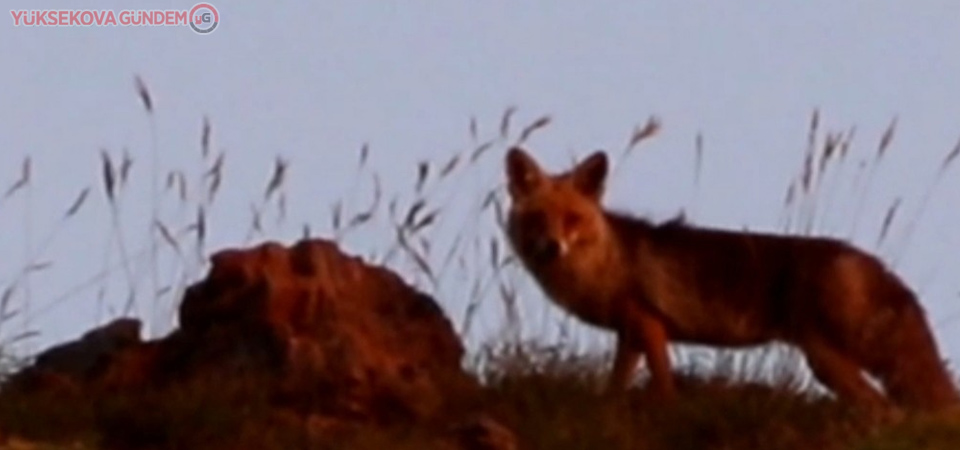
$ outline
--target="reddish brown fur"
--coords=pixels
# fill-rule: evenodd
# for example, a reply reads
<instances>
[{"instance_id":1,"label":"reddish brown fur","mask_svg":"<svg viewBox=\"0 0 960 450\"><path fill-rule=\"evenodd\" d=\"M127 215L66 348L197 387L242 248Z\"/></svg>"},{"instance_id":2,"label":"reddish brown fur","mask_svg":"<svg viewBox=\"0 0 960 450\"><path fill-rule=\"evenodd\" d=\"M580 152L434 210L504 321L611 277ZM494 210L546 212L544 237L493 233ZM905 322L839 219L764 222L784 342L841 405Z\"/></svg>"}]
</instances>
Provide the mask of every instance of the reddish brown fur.
<instances>
[{"instance_id":1,"label":"reddish brown fur","mask_svg":"<svg viewBox=\"0 0 960 450\"><path fill-rule=\"evenodd\" d=\"M960 404L960 398L941 360L923 311L911 290L876 257L836 239L739 232L689 226L676 222L657 224L602 209L601 200L607 169L607 156L599 151L566 173L548 175L521 149L512 149L505 159L511 202L506 234L521 261L554 302L586 322L616 332L618 342L609 388L625 389L642 354L648 357L655 391L668 398L675 394L667 348L667 340L727 347L757 345L779 340L800 348L817 379L840 397L868 407L887 405L887 398L900 407L932 411ZM862 371L875 376L884 386L886 397L869 384Z\"/></svg>"}]
</instances>

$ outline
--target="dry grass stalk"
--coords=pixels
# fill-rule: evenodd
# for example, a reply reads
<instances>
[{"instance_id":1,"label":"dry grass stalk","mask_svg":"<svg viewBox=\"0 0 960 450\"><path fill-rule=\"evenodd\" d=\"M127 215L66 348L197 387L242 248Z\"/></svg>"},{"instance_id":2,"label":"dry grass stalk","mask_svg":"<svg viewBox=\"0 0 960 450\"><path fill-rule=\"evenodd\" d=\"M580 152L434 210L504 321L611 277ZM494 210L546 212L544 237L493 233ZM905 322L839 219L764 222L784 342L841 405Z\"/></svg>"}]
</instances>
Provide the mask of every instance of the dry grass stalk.
<instances>
[{"instance_id":1,"label":"dry grass stalk","mask_svg":"<svg viewBox=\"0 0 960 450\"><path fill-rule=\"evenodd\" d=\"M210 150L210 144L212 129L211 124L208 117L204 116L202 121L201 138L200 142L201 144L201 154L204 159L208 157Z\"/></svg>"},{"instance_id":2,"label":"dry grass stalk","mask_svg":"<svg viewBox=\"0 0 960 450\"><path fill-rule=\"evenodd\" d=\"M288 162L282 158L278 156L275 160L273 172L264 191L264 201L268 200L284 183L288 166Z\"/></svg>"},{"instance_id":3,"label":"dry grass stalk","mask_svg":"<svg viewBox=\"0 0 960 450\"><path fill-rule=\"evenodd\" d=\"M523 129L518 140L517 139L516 145L524 144L534 132L545 127L550 124L551 120L550 116L542 116Z\"/></svg>"},{"instance_id":4,"label":"dry grass stalk","mask_svg":"<svg viewBox=\"0 0 960 450\"><path fill-rule=\"evenodd\" d=\"M84 187L78 195L74 201L67 210L64 215L64 219L69 218L77 214L81 208L85 203L88 197L90 191L90 187Z\"/></svg>"},{"instance_id":5,"label":"dry grass stalk","mask_svg":"<svg viewBox=\"0 0 960 450\"><path fill-rule=\"evenodd\" d=\"M102 180L105 192L108 198L111 203L115 202L116 172L108 152L105 150L101 150L102 172Z\"/></svg>"},{"instance_id":6,"label":"dry grass stalk","mask_svg":"<svg viewBox=\"0 0 960 450\"><path fill-rule=\"evenodd\" d=\"M642 142L655 136L661 130L662 126L660 119L652 115L643 126L636 126L623 152L626 155L632 151Z\"/></svg>"},{"instance_id":7,"label":"dry grass stalk","mask_svg":"<svg viewBox=\"0 0 960 450\"><path fill-rule=\"evenodd\" d=\"M147 87L145 83L140 75L135 75L135 86L139 97L144 107L148 114L153 114L153 103L152 98Z\"/></svg>"},{"instance_id":8,"label":"dry grass stalk","mask_svg":"<svg viewBox=\"0 0 960 450\"><path fill-rule=\"evenodd\" d=\"M516 107L511 106L507 108L502 116L500 123L500 137L505 140L510 133L510 128L512 117L517 111Z\"/></svg>"},{"instance_id":9,"label":"dry grass stalk","mask_svg":"<svg viewBox=\"0 0 960 450\"><path fill-rule=\"evenodd\" d=\"M21 170L19 179L12 184L6 191L3 198L5 199L9 198L25 187L30 183L31 175L31 159L28 155L21 163Z\"/></svg>"}]
</instances>

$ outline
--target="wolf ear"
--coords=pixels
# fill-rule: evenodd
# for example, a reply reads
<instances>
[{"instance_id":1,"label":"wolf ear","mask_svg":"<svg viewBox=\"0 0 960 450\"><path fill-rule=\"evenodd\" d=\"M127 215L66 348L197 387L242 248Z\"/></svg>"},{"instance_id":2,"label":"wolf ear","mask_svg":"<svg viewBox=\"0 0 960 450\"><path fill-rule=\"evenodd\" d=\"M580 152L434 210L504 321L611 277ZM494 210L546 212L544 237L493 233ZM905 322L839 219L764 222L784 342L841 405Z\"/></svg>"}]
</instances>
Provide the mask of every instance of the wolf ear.
<instances>
[{"instance_id":1,"label":"wolf ear","mask_svg":"<svg viewBox=\"0 0 960 450\"><path fill-rule=\"evenodd\" d=\"M506 156L505 162L508 185L508 190L511 196L515 198L528 194L542 183L544 175L540 167L527 152L517 146L509 150Z\"/></svg>"},{"instance_id":2,"label":"wolf ear","mask_svg":"<svg viewBox=\"0 0 960 450\"><path fill-rule=\"evenodd\" d=\"M602 151L596 151L572 169L572 179L574 184L579 191L588 197L599 200L604 191L605 183L608 172L608 159L606 153Z\"/></svg>"}]
</instances>

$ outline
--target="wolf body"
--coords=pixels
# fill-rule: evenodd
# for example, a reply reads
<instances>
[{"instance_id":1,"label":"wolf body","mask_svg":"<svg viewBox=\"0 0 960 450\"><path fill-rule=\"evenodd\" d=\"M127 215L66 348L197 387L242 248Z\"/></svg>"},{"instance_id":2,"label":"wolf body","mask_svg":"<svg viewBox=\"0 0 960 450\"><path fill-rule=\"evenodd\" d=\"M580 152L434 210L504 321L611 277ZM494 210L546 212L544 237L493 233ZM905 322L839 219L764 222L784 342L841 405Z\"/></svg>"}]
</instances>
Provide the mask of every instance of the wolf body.
<instances>
[{"instance_id":1,"label":"wolf body","mask_svg":"<svg viewBox=\"0 0 960 450\"><path fill-rule=\"evenodd\" d=\"M506 173L511 201L506 228L508 240L525 268L556 304L588 323L617 333L616 352L607 388L617 390L627 388L642 356L646 355L655 392L668 399L676 395L667 348L669 341L727 347L753 346L778 341L798 347L818 381L842 399L870 407L892 406L931 411L960 405L960 397L943 363L924 313L913 292L877 258L841 240L694 227L676 221L659 224L604 209L601 203L608 166L606 154L598 151L565 173L547 174L526 151L515 147L506 155ZM864 373L874 376L883 385L883 393L870 384Z\"/></svg>"}]
</instances>

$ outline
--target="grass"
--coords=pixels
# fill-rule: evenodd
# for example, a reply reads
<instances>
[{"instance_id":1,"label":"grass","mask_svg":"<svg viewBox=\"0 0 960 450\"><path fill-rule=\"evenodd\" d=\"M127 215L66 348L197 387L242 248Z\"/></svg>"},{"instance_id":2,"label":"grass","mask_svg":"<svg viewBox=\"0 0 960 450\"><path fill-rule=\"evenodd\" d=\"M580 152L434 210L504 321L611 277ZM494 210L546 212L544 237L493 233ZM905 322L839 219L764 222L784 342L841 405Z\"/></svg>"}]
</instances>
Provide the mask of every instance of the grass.
<instances>
[{"instance_id":1,"label":"grass","mask_svg":"<svg viewBox=\"0 0 960 450\"><path fill-rule=\"evenodd\" d=\"M598 393L598 382L603 373L592 356L560 353L555 349L511 348L497 351L502 357L489 363L481 375L485 381L483 400L489 413L515 432L521 448L542 449L771 449L950 449L960 442L960 424L914 418L896 426L875 427L853 411L825 397L804 392L788 381L773 384L730 381L731 374L716 373L709 376L681 376L681 397L673 404L661 406L643 386L614 398ZM347 430L310 447L310 428L305 422L270 411L262 399L247 397L248 387L234 380L225 386L220 378L141 397L135 400L120 398L96 404L77 396L74 401L53 403L34 397L24 402L12 401L0 405L0 421L22 438L69 445L80 443L81 448L248 448L271 449L326 448L374 449L443 448L437 434L430 429L405 426L355 432Z\"/></svg>"},{"instance_id":2,"label":"grass","mask_svg":"<svg viewBox=\"0 0 960 450\"><path fill-rule=\"evenodd\" d=\"M481 136L477 118L469 121L469 140L462 149L436 161L421 160L411 169L412 183L394 187L375 167L376 151L363 144L358 151L356 175L344 195L328 203L327 222L294 222L288 185L297 163L278 154L249 207L249 220L243 232L245 243L278 235L282 230L299 229L299 235L329 237L372 261L390 267L440 301L472 351L467 366L483 382L483 401L494 416L515 431L523 449L722 449L759 448L884 449L953 448L960 439L960 425L913 419L893 427L874 427L817 392L797 355L781 347L769 347L751 353L678 348L674 354L682 387L681 401L664 408L641 386L615 399L597 393L611 358L582 336L591 332L573 321L561 321L545 336L527 342L533 320L530 304L549 308L511 254L502 237L506 198L499 182L467 197L453 189L479 173L500 179L500 157L507 147L522 144L551 124L550 116L534 117L527 126L517 127L517 108L506 109L493 136ZM20 269L0 279L0 376L17 368L30 359L18 347L38 335L30 325L75 299L95 292L98 310L147 313L157 335L165 333L163 311L173 311L184 288L204 272L209 251L225 212L220 200L228 180L228 152L216 148L214 126L207 117L201 120L196 167L170 168L162 165L155 122L163 110L153 102L147 83L138 76L135 85L152 138L146 175L128 151L100 151L98 180L77 190L45 235L34 223L38 205L32 205L33 173L31 158L25 158L19 175L2 194L0 217L13 214L12 200L21 199L24 229L39 229L43 240L29 240ZM40 397L9 399L0 405L0 425L23 438L92 448L144 438L162 448L303 448L311 427L271 411L262 400L241 396L246 386L203 382L136 401L121 398L95 405L79 397L67 402ZM875 179L895 143L896 120L885 130L874 149L853 146L854 131L823 132L819 112L813 113L800 169L786 186L779 227L785 232L854 238L867 226ZM90 207L105 208L107 218L102 263L76 285L49 299L37 300L30 284L46 283L53 263L47 254L58 236ZM884 204L873 245L894 262L908 246L937 188L960 154L960 145L948 151L911 211L907 199L896 198ZM440 448L430 431L400 426L373 433L344 433L330 448ZM662 123L654 117L634 129L615 158L614 175L640 146L657 135ZM693 184L699 190L705 150L702 136L696 136ZM132 207L148 195L147 212ZM551 309L548 324L563 316Z\"/></svg>"},{"instance_id":3,"label":"grass","mask_svg":"<svg viewBox=\"0 0 960 450\"><path fill-rule=\"evenodd\" d=\"M566 372L562 369L529 374L504 373L490 386L491 394L507 422L519 431L520 439L532 448L578 449L599 448L629 449L704 448L808 448L811 443L825 441L841 446L852 439L855 434L842 429L833 430L823 425L839 418L850 423L840 408L830 403L814 400L786 389L756 384L729 383L721 379L682 378L684 389L679 401L667 407L656 407L656 400L642 389L620 398L609 398L596 394L596 383L586 383L580 371ZM571 362L563 361L561 367Z\"/></svg>"}]
</instances>

